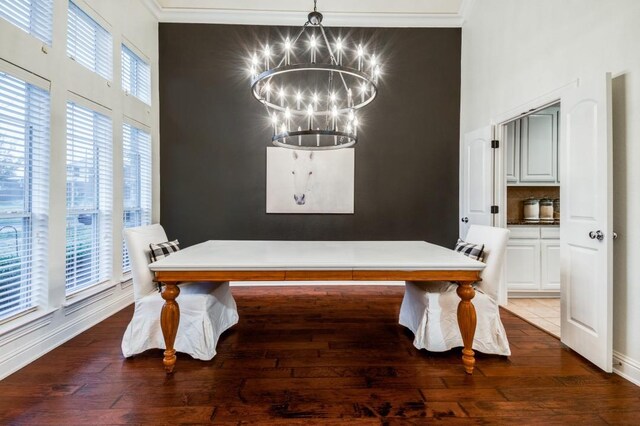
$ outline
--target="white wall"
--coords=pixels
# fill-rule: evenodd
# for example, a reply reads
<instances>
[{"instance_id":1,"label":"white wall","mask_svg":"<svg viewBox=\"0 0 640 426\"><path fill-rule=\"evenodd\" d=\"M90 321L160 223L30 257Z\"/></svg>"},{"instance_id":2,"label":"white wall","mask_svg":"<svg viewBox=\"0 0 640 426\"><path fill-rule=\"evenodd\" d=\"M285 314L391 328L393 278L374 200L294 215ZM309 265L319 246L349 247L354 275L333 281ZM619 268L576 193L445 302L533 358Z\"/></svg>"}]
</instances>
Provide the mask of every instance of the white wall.
<instances>
[{"instance_id":1,"label":"white wall","mask_svg":"<svg viewBox=\"0 0 640 426\"><path fill-rule=\"evenodd\" d=\"M113 36L113 79L110 83L68 58L66 54L67 0L54 0L53 45L44 49L40 41L0 18L0 69L20 77L28 71L49 82L51 89L51 156L50 183L48 285L40 285L38 295L39 305L37 310L21 317L0 323L0 379L27 364L48 351L133 302L130 280L123 279L121 269L122 231L122 122L127 120L150 132L153 140L154 178L153 219L157 221L159 214L158 115L158 23L153 14L138 0L74 0L76 4L104 26ZM109 115L113 124L114 181L113 242L113 277L110 282L93 287L69 298L65 297L65 245L66 185L66 102L72 98ZM121 45L123 41L135 52L152 65L152 99L150 108L132 96L126 96L121 89L120 67L121 61Z\"/></svg>"},{"instance_id":2,"label":"white wall","mask_svg":"<svg viewBox=\"0 0 640 426\"><path fill-rule=\"evenodd\" d=\"M615 243L614 259L614 370L640 384L640 338L637 333L640 316L640 256L640 202L640 120L640 55L637 45L640 40L640 0L482 0L476 2L463 27L461 102L461 134L489 124L518 107L578 79L613 72L614 136L614 226L620 237Z\"/></svg>"}]
</instances>

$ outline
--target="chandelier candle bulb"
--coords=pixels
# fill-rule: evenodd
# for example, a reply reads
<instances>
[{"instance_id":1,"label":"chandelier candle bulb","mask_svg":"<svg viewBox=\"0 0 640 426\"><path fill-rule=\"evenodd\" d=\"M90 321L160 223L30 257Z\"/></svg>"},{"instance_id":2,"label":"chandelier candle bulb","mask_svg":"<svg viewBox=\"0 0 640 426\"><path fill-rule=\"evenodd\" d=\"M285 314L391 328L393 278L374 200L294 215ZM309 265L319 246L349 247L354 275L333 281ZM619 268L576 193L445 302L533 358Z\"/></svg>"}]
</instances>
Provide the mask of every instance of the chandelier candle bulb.
<instances>
[{"instance_id":1,"label":"chandelier candle bulb","mask_svg":"<svg viewBox=\"0 0 640 426\"><path fill-rule=\"evenodd\" d=\"M338 38L336 44L337 59L338 65L342 65L342 42L341 38Z\"/></svg>"},{"instance_id":2,"label":"chandelier candle bulb","mask_svg":"<svg viewBox=\"0 0 640 426\"><path fill-rule=\"evenodd\" d=\"M308 105L307 111L308 117L308 127L310 131L312 130L313 126L313 116L314 112L313 107L312 105Z\"/></svg>"},{"instance_id":3,"label":"chandelier candle bulb","mask_svg":"<svg viewBox=\"0 0 640 426\"><path fill-rule=\"evenodd\" d=\"M280 100L280 106L283 107L284 107L285 93L283 88L280 88L279 94Z\"/></svg>"},{"instance_id":4,"label":"chandelier candle bulb","mask_svg":"<svg viewBox=\"0 0 640 426\"><path fill-rule=\"evenodd\" d=\"M298 137L298 145L301 146L302 144L302 137L300 134ZM300 126L299 125L298 130L300 132L302 130Z\"/></svg>"},{"instance_id":5,"label":"chandelier candle bulb","mask_svg":"<svg viewBox=\"0 0 640 426\"><path fill-rule=\"evenodd\" d=\"M312 65L316 63L316 44L317 44L315 36L312 36L310 40L311 61Z\"/></svg>"},{"instance_id":6,"label":"chandelier candle bulb","mask_svg":"<svg viewBox=\"0 0 640 426\"><path fill-rule=\"evenodd\" d=\"M267 70L270 68L269 64L270 58L270 54L271 54L269 45L267 44L265 47L264 52L265 66L265 70Z\"/></svg>"},{"instance_id":7,"label":"chandelier candle bulb","mask_svg":"<svg viewBox=\"0 0 640 426\"><path fill-rule=\"evenodd\" d=\"M289 65L290 63L290 59L291 43L289 38L288 36L285 40L284 46L285 50L285 65Z\"/></svg>"},{"instance_id":8,"label":"chandelier candle bulb","mask_svg":"<svg viewBox=\"0 0 640 426\"><path fill-rule=\"evenodd\" d=\"M296 109L299 110L300 110L301 103L302 99L302 96L299 90L296 95L296 102L297 106Z\"/></svg>"},{"instance_id":9,"label":"chandelier candle bulb","mask_svg":"<svg viewBox=\"0 0 640 426\"><path fill-rule=\"evenodd\" d=\"M318 148L320 145L320 136L318 132L316 135L316 144ZM318 131L319 131L319 128L315 129Z\"/></svg>"},{"instance_id":10,"label":"chandelier candle bulb","mask_svg":"<svg viewBox=\"0 0 640 426\"><path fill-rule=\"evenodd\" d=\"M348 99L347 104L348 108L351 108L352 106L352 91L350 87L347 91L347 97Z\"/></svg>"},{"instance_id":11,"label":"chandelier candle bulb","mask_svg":"<svg viewBox=\"0 0 640 426\"><path fill-rule=\"evenodd\" d=\"M357 49L358 65L358 71L362 71L362 64L364 53L364 52L363 48L361 44L359 44Z\"/></svg>"}]
</instances>

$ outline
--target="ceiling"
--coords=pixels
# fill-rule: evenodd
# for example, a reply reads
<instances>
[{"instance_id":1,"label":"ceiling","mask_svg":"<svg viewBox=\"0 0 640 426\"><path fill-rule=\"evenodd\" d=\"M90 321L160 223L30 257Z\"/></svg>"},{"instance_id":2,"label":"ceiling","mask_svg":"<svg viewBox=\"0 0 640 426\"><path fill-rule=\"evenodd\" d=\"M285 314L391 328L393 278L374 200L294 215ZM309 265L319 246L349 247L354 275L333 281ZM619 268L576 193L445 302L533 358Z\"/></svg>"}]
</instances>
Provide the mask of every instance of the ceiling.
<instances>
[{"instance_id":1,"label":"ceiling","mask_svg":"<svg viewBox=\"0 0 640 426\"><path fill-rule=\"evenodd\" d=\"M318 0L318 10L325 15L325 23L329 26L447 27L460 27L474 0ZM306 14L313 9L313 0L145 0L147 5L156 15L161 22L185 22L270 25L300 25L306 19Z\"/></svg>"}]
</instances>

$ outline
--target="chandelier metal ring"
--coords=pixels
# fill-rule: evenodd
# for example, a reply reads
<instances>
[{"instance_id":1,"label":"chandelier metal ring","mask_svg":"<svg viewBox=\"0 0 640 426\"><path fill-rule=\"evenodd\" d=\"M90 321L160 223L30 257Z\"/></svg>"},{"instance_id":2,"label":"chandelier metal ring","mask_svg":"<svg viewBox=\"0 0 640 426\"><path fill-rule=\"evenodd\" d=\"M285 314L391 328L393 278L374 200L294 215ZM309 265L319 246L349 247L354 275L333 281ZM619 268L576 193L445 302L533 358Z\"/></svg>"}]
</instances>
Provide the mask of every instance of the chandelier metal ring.
<instances>
[{"instance_id":1,"label":"chandelier metal ring","mask_svg":"<svg viewBox=\"0 0 640 426\"><path fill-rule=\"evenodd\" d=\"M269 81L277 85L277 81L273 81L277 76L288 73L297 72L316 72L337 73L354 77L362 84L368 85L368 89L363 100L354 104L350 107L339 108L337 113L345 113L351 110L357 110L367 105L373 101L377 95L378 90L377 85L366 73L353 68L330 64L295 64L293 65L281 66L264 71L252 80L251 89L254 97L259 101L269 108L282 112L286 112L286 107L269 101L265 97L260 94L261 84ZM307 109L290 108L291 115L307 115ZM317 115L328 115L332 114L332 110L318 110L313 113Z\"/></svg>"},{"instance_id":2,"label":"chandelier metal ring","mask_svg":"<svg viewBox=\"0 0 640 426\"><path fill-rule=\"evenodd\" d=\"M288 131L276 134L272 138L272 142L274 146L292 149L313 151L318 150L333 150L337 147L342 148L347 148L356 144L357 140L357 136L353 133L329 130L302 130L298 131ZM316 144L302 144L302 137L311 137L315 138ZM326 139L321 145L320 139ZM339 144L335 140L336 138L340 139ZM334 144L330 144L333 139Z\"/></svg>"}]
</instances>

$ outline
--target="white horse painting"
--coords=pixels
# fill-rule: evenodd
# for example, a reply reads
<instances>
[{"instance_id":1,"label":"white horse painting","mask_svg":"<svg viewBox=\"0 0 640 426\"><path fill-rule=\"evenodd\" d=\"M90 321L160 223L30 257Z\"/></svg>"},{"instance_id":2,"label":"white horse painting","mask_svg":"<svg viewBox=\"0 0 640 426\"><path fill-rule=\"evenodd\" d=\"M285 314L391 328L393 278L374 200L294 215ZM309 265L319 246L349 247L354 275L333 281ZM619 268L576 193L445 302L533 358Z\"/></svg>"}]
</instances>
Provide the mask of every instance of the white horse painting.
<instances>
[{"instance_id":1,"label":"white horse painting","mask_svg":"<svg viewBox=\"0 0 640 426\"><path fill-rule=\"evenodd\" d=\"M313 151L295 150L273 147L267 147L267 213L354 213L354 149L343 149L332 151Z\"/></svg>"}]
</instances>

